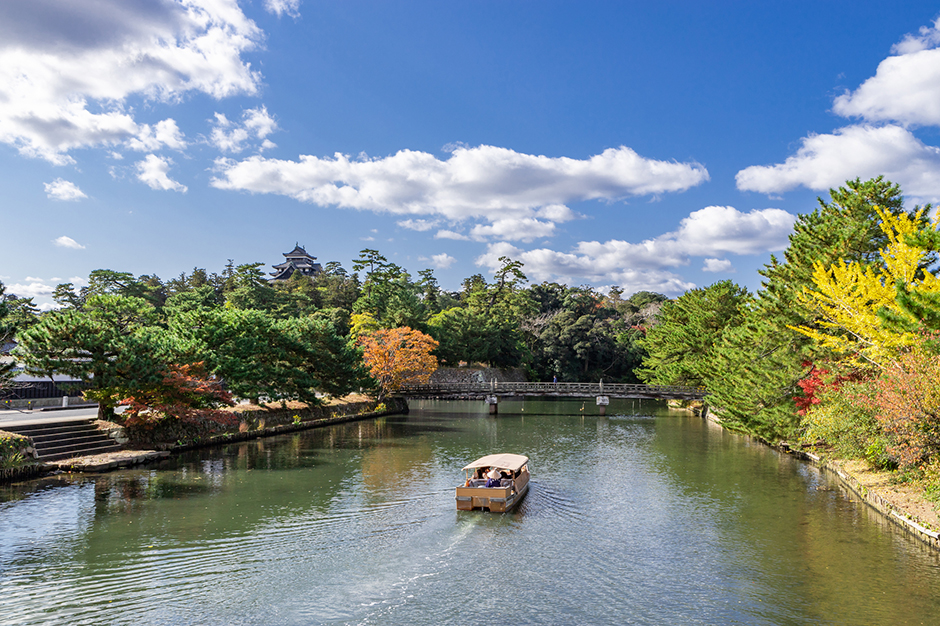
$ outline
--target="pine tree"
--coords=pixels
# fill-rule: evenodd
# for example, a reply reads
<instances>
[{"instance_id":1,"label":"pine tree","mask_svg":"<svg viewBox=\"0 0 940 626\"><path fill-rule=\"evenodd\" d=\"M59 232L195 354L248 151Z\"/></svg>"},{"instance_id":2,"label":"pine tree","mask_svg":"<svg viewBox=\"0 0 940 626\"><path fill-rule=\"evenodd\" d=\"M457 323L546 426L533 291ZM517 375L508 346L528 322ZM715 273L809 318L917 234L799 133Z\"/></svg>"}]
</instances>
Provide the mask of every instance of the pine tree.
<instances>
[{"instance_id":1,"label":"pine tree","mask_svg":"<svg viewBox=\"0 0 940 626\"><path fill-rule=\"evenodd\" d=\"M688 291L676 300L665 303L659 314L657 324L649 329L641 345L646 348L648 355L643 362L643 366L637 373L641 380L652 384L706 386L717 373L714 362L716 345L727 327L740 325L743 320L745 306L752 300L747 290L726 279L705 288Z\"/></svg>"},{"instance_id":2,"label":"pine tree","mask_svg":"<svg viewBox=\"0 0 940 626\"><path fill-rule=\"evenodd\" d=\"M46 314L37 324L20 334L16 354L31 373L47 376L62 373L90 384L86 396L99 402L99 418L106 419L111 417L115 403L130 394L162 380L163 363L157 358L151 330L158 320L156 309L141 298L113 295L94 295L88 297L81 310L67 309Z\"/></svg>"},{"instance_id":3,"label":"pine tree","mask_svg":"<svg viewBox=\"0 0 940 626\"><path fill-rule=\"evenodd\" d=\"M881 207L887 214L898 215L903 211L901 192L898 186L880 177L864 182L857 179L836 190L830 190L830 202L819 199L819 205L812 213L799 215L782 261L774 257L761 273L765 279L754 303L746 309L743 325L728 328L716 350L716 358L721 374L709 386L710 402L720 410L727 424L772 439L793 437L799 423L793 398L801 392L797 384L818 354L809 338L793 330L792 326L812 326L815 322L813 313L800 303L798 297L804 288L812 287L815 263L830 266L841 261L866 265L878 260L879 250L889 242L879 226L881 220L875 207Z\"/></svg>"}]
</instances>

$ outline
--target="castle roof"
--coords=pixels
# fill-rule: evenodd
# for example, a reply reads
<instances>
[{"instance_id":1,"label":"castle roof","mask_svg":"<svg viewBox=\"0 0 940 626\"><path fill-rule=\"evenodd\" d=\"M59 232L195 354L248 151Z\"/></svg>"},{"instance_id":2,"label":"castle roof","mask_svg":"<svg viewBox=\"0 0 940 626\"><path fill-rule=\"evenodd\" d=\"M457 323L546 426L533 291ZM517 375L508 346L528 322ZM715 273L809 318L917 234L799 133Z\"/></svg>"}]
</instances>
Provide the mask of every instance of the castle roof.
<instances>
[{"instance_id":1,"label":"castle roof","mask_svg":"<svg viewBox=\"0 0 940 626\"><path fill-rule=\"evenodd\" d=\"M298 242L293 250L287 253L282 253L285 257L289 258L296 257L305 257L313 259L317 258L309 255L303 247L299 246Z\"/></svg>"},{"instance_id":2,"label":"castle roof","mask_svg":"<svg viewBox=\"0 0 940 626\"><path fill-rule=\"evenodd\" d=\"M322 266L316 262L316 257L309 255L303 247L298 243L292 251L282 254L287 259L281 264L273 265L275 271L270 273L273 277L271 281L286 280L296 271L306 276L314 276L322 271Z\"/></svg>"}]
</instances>

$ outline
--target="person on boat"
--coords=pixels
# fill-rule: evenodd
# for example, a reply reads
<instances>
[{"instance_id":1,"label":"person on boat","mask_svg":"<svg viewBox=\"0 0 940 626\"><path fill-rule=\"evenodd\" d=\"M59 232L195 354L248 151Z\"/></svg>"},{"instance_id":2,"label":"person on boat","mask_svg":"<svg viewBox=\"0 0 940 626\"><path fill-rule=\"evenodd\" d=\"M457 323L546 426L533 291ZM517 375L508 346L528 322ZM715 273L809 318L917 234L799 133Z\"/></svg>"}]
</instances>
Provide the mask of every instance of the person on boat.
<instances>
[{"instance_id":1,"label":"person on boat","mask_svg":"<svg viewBox=\"0 0 940 626\"><path fill-rule=\"evenodd\" d=\"M485 486L488 488L495 487L499 487L500 485L501 474L497 468L493 467L487 475L487 481Z\"/></svg>"}]
</instances>

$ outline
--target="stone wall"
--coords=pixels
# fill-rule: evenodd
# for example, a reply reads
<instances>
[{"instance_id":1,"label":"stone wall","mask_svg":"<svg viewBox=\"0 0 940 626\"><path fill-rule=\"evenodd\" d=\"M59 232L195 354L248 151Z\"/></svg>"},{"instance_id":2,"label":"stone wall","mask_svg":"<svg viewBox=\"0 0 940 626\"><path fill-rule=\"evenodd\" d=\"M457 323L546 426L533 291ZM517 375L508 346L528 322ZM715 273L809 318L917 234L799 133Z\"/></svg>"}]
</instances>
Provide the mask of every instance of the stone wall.
<instances>
[{"instance_id":1,"label":"stone wall","mask_svg":"<svg viewBox=\"0 0 940 626\"><path fill-rule=\"evenodd\" d=\"M375 413L405 413L409 410L404 399L388 398L382 407L375 401L370 401L300 408L268 408L234 413L236 420L230 428L211 421L185 422L177 420L165 420L152 425L135 425L122 429L130 447L145 447L151 449L163 450L214 444L219 437L231 441L284 432L295 429L304 429L371 415Z\"/></svg>"},{"instance_id":2,"label":"stone wall","mask_svg":"<svg viewBox=\"0 0 940 626\"><path fill-rule=\"evenodd\" d=\"M451 368L441 367L432 374L430 383L456 383L489 382L493 380L500 382L526 382L525 371L521 368L502 369L494 368L468 367Z\"/></svg>"}]
</instances>

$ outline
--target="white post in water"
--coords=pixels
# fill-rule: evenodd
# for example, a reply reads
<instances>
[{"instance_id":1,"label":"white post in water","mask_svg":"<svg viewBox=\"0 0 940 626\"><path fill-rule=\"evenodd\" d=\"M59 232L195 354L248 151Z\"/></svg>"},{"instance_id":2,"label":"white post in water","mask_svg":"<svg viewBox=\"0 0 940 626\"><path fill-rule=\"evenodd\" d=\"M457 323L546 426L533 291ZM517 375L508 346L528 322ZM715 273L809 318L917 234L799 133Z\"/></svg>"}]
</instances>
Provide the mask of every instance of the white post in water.
<instances>
[{"instance_id":1,"label":"white post in water","mask_svg":"<svg viewBox=\"0 0 940 626\"><path fill-rule=\"evenodd\" d=\"M604 395L596 397L596 404L599 409L599 416L606 416L606 408L609 403L609 397Z\"/></svg>"},{"instance_id":2,"label":"white post in water","mask_svg":"<svg viewBox=\"0 0 940 626\"><path fill-rule=\"evenodd\" d=\"M68 406L68 396L66 395L65 394L62 398L62 407L65 408Z\"/></svg>"}]
</instances>

